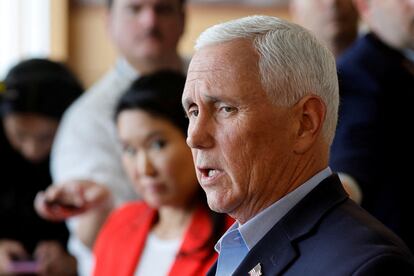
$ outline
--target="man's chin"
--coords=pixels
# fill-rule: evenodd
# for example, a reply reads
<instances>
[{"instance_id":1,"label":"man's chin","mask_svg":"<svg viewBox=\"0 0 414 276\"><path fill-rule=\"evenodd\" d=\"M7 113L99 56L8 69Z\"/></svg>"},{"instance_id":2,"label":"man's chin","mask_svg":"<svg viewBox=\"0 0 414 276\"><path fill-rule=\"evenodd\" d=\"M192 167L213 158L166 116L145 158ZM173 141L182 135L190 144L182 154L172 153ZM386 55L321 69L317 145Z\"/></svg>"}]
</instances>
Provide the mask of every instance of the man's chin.
<instances>
[{"instance_id":1,"label":"man's chin","mask_svg":"<svg viewBox=\"0 0 414 276\"><path fill-rule=\"evenodd\" d=\"M137 53L140 53L144 55L151 56L158 56L162 55L163 51L162 43L160 41L156 40L152 40L142 43L140 49L137 49Z\"/></svg>"},{"instance_id":2,"label":"man's chin","mask_svg":"<svg viewBox=\"0 0 414 276\"><path fill-rule=\"evenodd\" d=\"M209 208L215 212L220 213L228 213L232 210L231 209L224 198L217 197L213 196L209 196L207 193L207 200Z\"/></svg>"},{"instance_id":3,"label":"man's chin","mask_svg":"<svg viewBox=\"0 0 414 276\"><path fill-rule=\"evenodd\" d=\"M157 50L158 49L146 49L144 52L144 50L138 53L141 57L149 59L157 59L161 58L162 54L162 52Z\"/></svg>"}]
</instances>

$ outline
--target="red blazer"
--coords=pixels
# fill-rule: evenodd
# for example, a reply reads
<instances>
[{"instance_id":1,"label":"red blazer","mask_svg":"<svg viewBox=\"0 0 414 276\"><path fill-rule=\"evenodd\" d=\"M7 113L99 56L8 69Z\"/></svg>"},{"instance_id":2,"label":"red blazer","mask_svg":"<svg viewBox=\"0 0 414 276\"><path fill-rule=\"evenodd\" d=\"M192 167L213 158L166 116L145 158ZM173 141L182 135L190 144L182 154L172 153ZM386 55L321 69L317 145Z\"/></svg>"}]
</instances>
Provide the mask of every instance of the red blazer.
<instances>
[{"instance_id":1,"label":"red blazer","mask_svg":"<svg viewBox=\"0 0 414 276\"><path fill-rule=\"evenodd\" d=\"M144 248L147 237L156 219L157 212L141 201L127 204L113 212L105 223L97 238L94 248L95 264L94 275L99 276L132 276L136 270L140 258ZM203 258L207 255L214 249L207 248L191 254L178 254L169 272L169 275L205 275L218 256L215 252L205 259ZM193 215L192 220L184 236L179 252L191 252L198 248L208 239L212 229L212 223L209 217L208 210L204 207L200 206ZM226 220L226 226L228 227L234 222L229 216Z\"/></svg>"}]
</instances>

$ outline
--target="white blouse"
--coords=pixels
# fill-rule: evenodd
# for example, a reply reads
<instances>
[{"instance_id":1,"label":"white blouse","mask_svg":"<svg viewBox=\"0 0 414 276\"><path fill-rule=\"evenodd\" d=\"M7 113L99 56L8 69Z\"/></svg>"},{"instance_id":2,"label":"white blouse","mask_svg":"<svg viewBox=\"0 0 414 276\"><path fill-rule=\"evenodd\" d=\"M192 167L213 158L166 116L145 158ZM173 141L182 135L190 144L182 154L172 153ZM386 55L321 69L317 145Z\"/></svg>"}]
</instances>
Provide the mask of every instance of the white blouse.
<instances>
[{"instance_id":1,"label":"white blouse","mask_svg":"<svg viewBox=\"0 0 414 276\"><path fill-rule=\"evenodd\" d=\"M152 231L149 235L145 245L144 250L138 263L137 268L134 275L137 276L163 276L167 275L171 268L175 260L177 254L179 250L182 240L181 238L169 240L165 240L158 238Z\"/></svg>"}]
</instances>

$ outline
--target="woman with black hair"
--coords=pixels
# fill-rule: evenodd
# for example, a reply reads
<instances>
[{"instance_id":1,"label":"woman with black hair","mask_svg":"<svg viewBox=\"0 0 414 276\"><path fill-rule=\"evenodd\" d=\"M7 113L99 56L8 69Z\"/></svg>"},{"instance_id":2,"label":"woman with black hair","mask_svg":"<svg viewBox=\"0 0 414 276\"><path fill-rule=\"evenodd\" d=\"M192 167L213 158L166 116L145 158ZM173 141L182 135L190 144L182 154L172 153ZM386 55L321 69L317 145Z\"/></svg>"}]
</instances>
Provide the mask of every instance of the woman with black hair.
<instances>
[{"instance_id":1,"label":"woman with black hair","mask_svg":"<svg viewBox=\"0 0 414 276\"><path fill-rule=\"evenodd\" d=\"M70 274L76 274L76 261L66 251L68 232L64 222L56 223L44 220L38 216L33 207L33 202L37 192L43 190L52 183L49 168L49 156L53 139L61 117L66 108L81 94L83 90L81 85L71 72L63 64L44 59L31 59L20 62L9 71L0 89L0 175L1 179L0 192L0 274L24 272L35 272L43 275Z\"/></svg>"},{"instance_id":2,"label":"woman with black hair","mask_svg":"<svg viewBox=\"0 0 414 276\"><path fill-rule=\"evenodd\" d=\"M185 82L185 75L172 71L162 71L137 79L121 98L115 113L115 118L119 137L123 151L123 165L136 190L143 200L128 203L113 211L103 226L94 244L95 265L94 276L115 275L204 275L217 257L213 245L234 221L225 215L212 212L208 207L205 195L198 183L190 149L186 144L186 134L188 121L185 117L181 103L181 97ZM69 196L69 190L47 191L44 196L45 200L62 202L82 208L98 202L88 202L88 194L99 194L101 206L110 206L111 196L101 184L99 187L83 186L76 189L80 193L76 196ZM68 202L77 196L77 201Z\"/></svg>"}]
</instances>

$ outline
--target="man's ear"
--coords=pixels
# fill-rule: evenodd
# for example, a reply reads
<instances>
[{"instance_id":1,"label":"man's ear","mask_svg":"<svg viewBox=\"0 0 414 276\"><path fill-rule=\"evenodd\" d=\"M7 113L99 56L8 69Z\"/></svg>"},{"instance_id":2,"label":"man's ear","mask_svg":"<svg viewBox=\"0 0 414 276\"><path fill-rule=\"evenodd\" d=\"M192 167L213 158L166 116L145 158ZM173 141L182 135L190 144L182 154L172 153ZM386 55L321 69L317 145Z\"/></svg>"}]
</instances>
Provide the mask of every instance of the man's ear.
<instances>
[{"instance_id":1,"label":"man's ear","mask_svg":"<svg viewBox=\"0 0 414 276\"><path fill-rule=\"evenodd\" d=\"M297 120L298 124L296 135L296 141L294 147L294 152L300 154L304 153L311 148L317 139L321 132L322 127L325 120L326 112L326 107L324 103L320 97L313 95L309 95L304 97L298 102L294 106Z\"/></svg>"}]
</instances>

